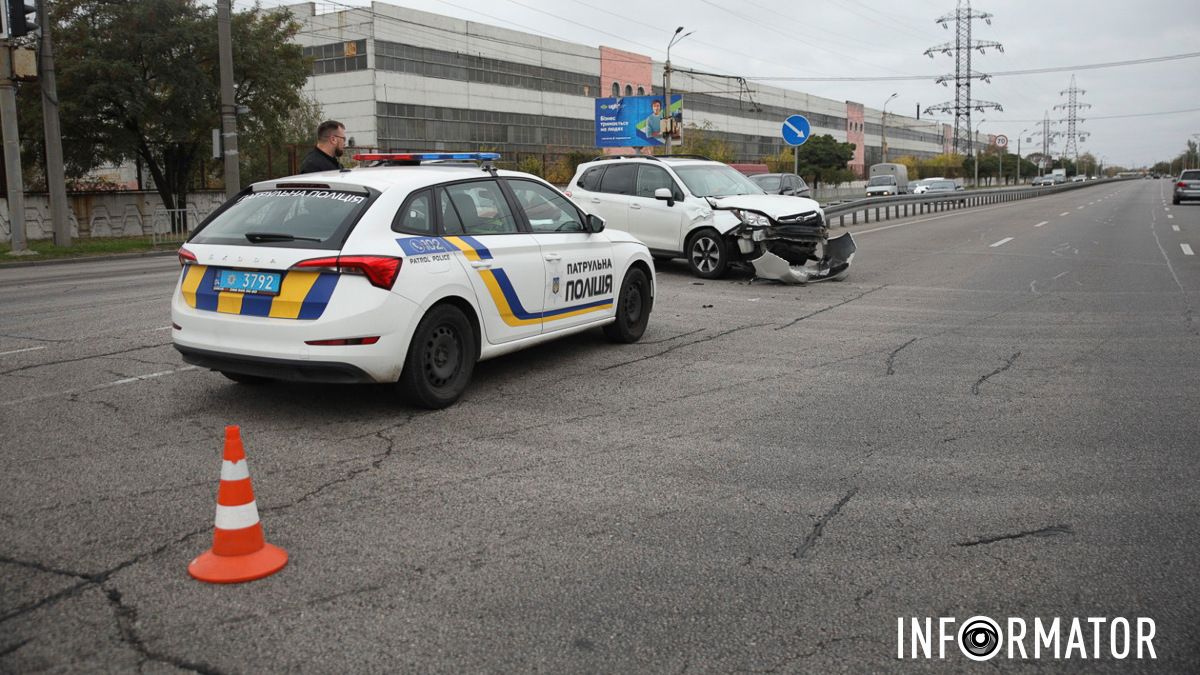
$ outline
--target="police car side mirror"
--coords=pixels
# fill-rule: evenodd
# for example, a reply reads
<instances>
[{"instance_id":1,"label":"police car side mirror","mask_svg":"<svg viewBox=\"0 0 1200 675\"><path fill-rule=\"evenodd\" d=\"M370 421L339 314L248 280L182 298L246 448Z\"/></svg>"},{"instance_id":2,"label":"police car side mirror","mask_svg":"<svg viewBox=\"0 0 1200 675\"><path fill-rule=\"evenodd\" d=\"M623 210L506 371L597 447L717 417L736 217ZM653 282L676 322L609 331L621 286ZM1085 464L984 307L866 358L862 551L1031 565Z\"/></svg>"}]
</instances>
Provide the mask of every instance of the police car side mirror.
<instances>
[{"instance_id":1,"label":"police car side mirror","mask_svg":"<svg viewBox=\"0 0 1200 675\"><path fill-rule=\"evenodd\" d=\"M588 231L592 233L598 233L603 231L605 227L605 223L604 219L594 214L588 214L587 219Z\"/></svg>"},{"instance_id":2,"label":"police car side mirror","mask_svg":"<svg viewBox=\"0 0 1200 675\"><path fill-rule=\"evenodd\" d=\"M675 201L673 193L670 188L659 188L655 190L654 196L656 200L661 200L666 201L668 206L671 207L674 205Z\"/></svg>"}]
</instances>

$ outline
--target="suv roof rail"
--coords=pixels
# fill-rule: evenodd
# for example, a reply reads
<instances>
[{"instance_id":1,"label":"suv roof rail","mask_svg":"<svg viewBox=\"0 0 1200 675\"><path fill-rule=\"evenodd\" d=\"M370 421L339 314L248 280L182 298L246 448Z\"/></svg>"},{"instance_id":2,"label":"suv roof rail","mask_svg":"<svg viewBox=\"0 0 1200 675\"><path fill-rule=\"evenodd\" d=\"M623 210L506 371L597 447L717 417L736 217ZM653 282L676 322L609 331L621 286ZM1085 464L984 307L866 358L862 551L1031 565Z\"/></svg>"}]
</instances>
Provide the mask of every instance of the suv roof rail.
<instances>
[{"instance_id":1,"label":"suv roof rail","mask_svg":"<svg viewBox=\"0 0 1200 675\"><path fill-rule=\"evenodd\" d=\"M655 161L662 161L659 157L653 155L631 154L610 154L608 155L603 155L595 157L589 161L598 161L614 159L636 158L657 160Z\"/></svg>"}]
</instances>

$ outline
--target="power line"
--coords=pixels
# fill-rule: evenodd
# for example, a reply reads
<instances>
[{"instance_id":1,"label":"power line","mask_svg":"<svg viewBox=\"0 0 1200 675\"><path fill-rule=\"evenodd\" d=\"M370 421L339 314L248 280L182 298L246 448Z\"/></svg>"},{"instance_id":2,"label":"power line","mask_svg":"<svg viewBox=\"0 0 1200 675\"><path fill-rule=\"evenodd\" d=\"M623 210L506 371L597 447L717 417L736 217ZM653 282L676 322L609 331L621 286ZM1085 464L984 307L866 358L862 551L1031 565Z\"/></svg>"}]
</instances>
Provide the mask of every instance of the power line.
<instances>
[{"instance_id":1,"label":"power line","mask_svg":"<svg viewBox=\"0 0 1200 675\"><path fill-rule=\"evenodd\" d=\"M1054 73L1078 70L1099 69L1180 60L1200 57L1200 52L1193 52L1156 57L1100 63L1005 71L990 72L990 77L997 77ZM785 77L763 76L747 76L747 80L802 82L865 82L888 81L919 81L939 77L934 74L916 75L865 77Z\"/></svg>"}]
</instances>

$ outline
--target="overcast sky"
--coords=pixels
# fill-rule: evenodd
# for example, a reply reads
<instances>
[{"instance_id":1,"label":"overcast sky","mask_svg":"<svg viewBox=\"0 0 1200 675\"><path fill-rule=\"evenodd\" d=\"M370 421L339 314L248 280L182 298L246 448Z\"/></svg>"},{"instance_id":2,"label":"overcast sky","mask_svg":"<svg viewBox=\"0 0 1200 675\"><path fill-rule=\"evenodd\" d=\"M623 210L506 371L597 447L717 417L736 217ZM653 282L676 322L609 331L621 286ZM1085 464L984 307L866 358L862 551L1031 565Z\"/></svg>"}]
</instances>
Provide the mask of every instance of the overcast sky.
<instances>
[{"instance_id":1,"label":"overcast sky","mask_svg":"<svg viewBox=\"0 0 1200 675\"><path fill-rule=\"evenodd\" d=\"M669 3L640 0L405 0L389 3L590 45L623 48L661 60L676 26L695 32L671 49L673 65L748 77L769 84L840 100L854 100L877 110L893 92L898 94L887 110L914 116L916 108L953 100L953 89L936 84L932 76L954 72L954 58L944 55L924 56L926 48L954 41L954 31L940 27L935 19L954 12L955 0L823 0L816 2L765 0L689 0ZM1053 107L1068 100L1059 92L1068 88L1073 73L1090 109L1081 110L1079 129L1090 134L1080 147L1110 164L1141 166L1178 156L1194 133L1200 136L1200 58L1196 57L1136 65L1024 75L998 75L1006 71L1067 67L1200 53L1200 4L1195 0L975 0L972 9L993 14L992 24L975 21L973 39L1001 42L1005 51L974 52L972 66L979 72L998 74L988 83L974 81L972 98L1000 103L1004 112L972 113L982 133L1006 134L1014 151L1021 130L1034 128L1048 110L1052 119L1066 116ZM764 78L833 77L872 78L928 75L922 80L830 82L772 80ZM361 0L317 3L320 12L369 3ZM934 114L934 118L952 123L952 117ZM266 5L291 3L269 0Z\"/></svg>"}]
</instances>

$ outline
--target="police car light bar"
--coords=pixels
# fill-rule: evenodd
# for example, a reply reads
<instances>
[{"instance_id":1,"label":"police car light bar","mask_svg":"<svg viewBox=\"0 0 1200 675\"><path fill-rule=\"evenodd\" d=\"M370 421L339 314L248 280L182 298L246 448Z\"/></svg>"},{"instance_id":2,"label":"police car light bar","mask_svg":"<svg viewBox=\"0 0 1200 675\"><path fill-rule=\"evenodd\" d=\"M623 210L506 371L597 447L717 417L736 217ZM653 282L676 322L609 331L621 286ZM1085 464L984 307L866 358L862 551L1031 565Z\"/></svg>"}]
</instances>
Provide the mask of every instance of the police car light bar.
<instances>
[{"instance_id":1,"label":"police car light bar","mask_svg":"<svg viewBox=\"0 0 1200 675\"><path fill-rule=\"evenodd\" d=\"M488 161L500 159L500 154L491 152L463 152L461 153L362 153L353 155L353 159L357 161L391 161L412 162L446 160L465 160Z\"/></svg>"}]
</instances>

